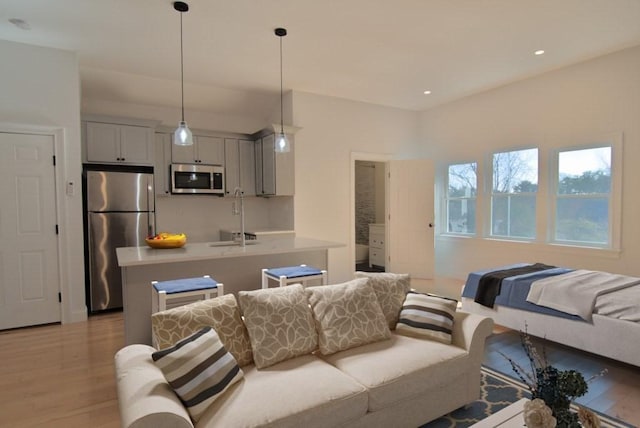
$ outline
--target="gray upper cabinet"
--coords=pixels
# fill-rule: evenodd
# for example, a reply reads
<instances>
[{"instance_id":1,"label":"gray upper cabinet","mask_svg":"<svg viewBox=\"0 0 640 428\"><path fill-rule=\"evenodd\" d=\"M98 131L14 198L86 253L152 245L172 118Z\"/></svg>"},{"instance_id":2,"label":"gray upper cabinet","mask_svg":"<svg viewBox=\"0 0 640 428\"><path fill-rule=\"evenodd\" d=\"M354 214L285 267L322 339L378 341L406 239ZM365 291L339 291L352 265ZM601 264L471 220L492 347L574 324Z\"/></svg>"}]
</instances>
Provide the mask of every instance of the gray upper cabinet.
<instances>
[{"instance_id":1,"label":"gray upper cabinet","mask_svg":"<svg viewBox=\"0 0 640 428\"><path fill-rule=\"evenodd\" d=\"M86 156L86 161L92 163L111 163L141 165L154 165L153 131L151 127L99 122L84 121L83 126Z\"/></svg>"},{"instance_id":2,"label":"gray upper cabinet","mask_svg":"<svg viewBox=\"0 0 640 428\"><path fill-rule=\"evenodd\" d=\"M171 146L171 157L173 163L200 164L219 165L224 165L225 159L225 150L223 138L210 136L194 135L194 144L190 146L180 146L173 144Z\"/></svg>"},{"instance_id":3,"label":"gray upper cabinet","mask_svg":"<svg viewBox=\"0 0 640 428\"><path fill-rule=\"evenodd\" d=\"M155 133L155 154L154 177L154 184L156 196L168 196L170 193L170 184L169 165L171 161L171 148L173 135L168 133Z\"/></svg>"},{"instance_id":4,"label":"gray upper cabinet","mask_svg":"<svg viewBox=\"0 0 640 428\"><path fill-rule=\"evenodd\" d=\"M275 153L275 134L270 134L258 139L255 143L256 183L256 194L259 196L294 196L294 144L291 140L291 151L287 153Z\"/></svg>"},{"instance_id":5,"label":"gray upper cabinet","mask_svg":"<svg viewBox=\"0 0 640 428\"><path fill-rule=\"evenodd\" d=\"M249 140L230 138L225 138L224 142L225 148L225 195L232 196L236 186L242 189L245 196L256 196L255 179L255 159L254 142Z\"/></svg>"}]
</instances>

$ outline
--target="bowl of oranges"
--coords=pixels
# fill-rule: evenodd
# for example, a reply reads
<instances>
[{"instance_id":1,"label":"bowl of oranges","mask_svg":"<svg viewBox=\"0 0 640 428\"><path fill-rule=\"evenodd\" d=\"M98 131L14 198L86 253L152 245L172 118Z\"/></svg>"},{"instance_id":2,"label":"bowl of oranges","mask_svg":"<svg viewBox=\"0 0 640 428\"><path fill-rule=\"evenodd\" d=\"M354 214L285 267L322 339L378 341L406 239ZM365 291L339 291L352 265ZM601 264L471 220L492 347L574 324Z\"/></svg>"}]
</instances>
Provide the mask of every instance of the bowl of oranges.
<instances>
[{"instance_id":1,"label":"bowl of oranges","mask_svg":"<svg viewBox=\"0 0 640 428\"><path fill-rule=\"evenodd\" d=\"M185 245L187 238L184 233L175 234L163 232L152 236L147 237L145 240L148 246L152 248L162 249L169 248L179 248Z\"/></svg>"}]
</instances>

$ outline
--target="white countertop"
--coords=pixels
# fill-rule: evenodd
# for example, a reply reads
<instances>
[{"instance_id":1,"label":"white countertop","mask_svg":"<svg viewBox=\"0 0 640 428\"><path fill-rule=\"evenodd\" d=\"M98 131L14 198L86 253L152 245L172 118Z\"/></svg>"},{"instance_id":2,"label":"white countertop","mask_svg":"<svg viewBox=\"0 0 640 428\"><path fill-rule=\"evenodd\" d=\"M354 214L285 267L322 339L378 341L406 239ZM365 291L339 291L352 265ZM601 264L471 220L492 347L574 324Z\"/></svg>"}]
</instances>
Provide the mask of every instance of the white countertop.
<instances>
[{"instance_id":1,"label":"white countertop","mask_svg":"<svg viewBox=\"0 0 640 428\"><path fill-rule=\"evenodd\" d=\"M216 242L187 243L182 248L170 249L154 249L147 246L143 247L125 247L116 249L119 267L185 262L191 261L277 254L319 250L344 247L344 243L333 242L301 237L284 237L282 238L274 238L263 241L246 241L250 243L244 247L236 246L210 246Z\"/></svg>"}]
</instances>

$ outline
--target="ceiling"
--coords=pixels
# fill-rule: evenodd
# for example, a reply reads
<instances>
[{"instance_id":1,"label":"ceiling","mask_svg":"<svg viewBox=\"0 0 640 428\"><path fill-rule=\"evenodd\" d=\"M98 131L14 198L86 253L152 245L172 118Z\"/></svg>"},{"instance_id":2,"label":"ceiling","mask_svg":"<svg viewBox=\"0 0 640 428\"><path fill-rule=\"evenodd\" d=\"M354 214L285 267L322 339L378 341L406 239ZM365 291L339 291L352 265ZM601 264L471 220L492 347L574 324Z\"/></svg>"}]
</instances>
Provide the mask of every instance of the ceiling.
<instances>
[{"instance_id":1,"label":"ceiling","mask_svg":"<svg viewBox=\"0 0 640 428\"><path fill-rule=\"evenodd\" d=\"M190 0L190 11L183 15L185 108L232 114L254 113L272 105L279 92L279 40L273 33L274 27L287 27L289 34L283 40L284 88L418 111L567 65L640 44L640 0L307 0ZM174 107L180 105L180 17L168 0L2 0L0 7L0 39L74 51L78 53L83 96L121 102ZM22 19L29 29L22 29L8 21L13 18ZM532 53L539 49L547 51L541 56Z\"/></svg>"}]
</instances>

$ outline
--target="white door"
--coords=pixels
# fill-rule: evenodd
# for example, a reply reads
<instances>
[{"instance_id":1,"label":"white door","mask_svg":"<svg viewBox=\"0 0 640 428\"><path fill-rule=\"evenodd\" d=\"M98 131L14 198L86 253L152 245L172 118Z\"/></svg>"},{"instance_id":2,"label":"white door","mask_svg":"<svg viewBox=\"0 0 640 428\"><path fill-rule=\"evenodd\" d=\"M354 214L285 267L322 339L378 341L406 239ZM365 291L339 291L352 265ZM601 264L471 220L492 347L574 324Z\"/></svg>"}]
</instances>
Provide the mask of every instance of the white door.
<instances>
[{"instance_id":1,"label":"white door","mask_svg":"<svg viewBox=\"0 0 640 428\"><path fill-rule=\"evenodd\" d=\"M60 321L58 253L57 248L55 178L53 161L54 141L52 136L9 133L0 132L0 228L0 329L19 327Z\"/></svg>"},{"instance_id":2,"label":"white door","mask_svg":"<svg viewBox=\"0 0 640 428\"><path fill-rule=\"evenodd\" d=\"M433 162L426 160L388 161L389 171L388 179L389 211L387 246L388 254L386 271L398 273L410 273L412 278L430 279L434 277L434 173Z\"/></svg>"}]
</instances>

